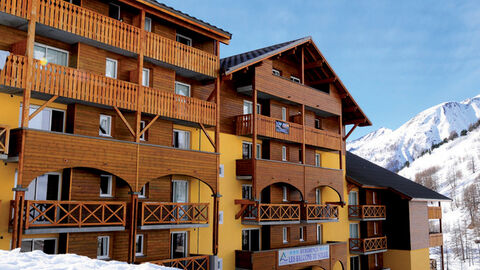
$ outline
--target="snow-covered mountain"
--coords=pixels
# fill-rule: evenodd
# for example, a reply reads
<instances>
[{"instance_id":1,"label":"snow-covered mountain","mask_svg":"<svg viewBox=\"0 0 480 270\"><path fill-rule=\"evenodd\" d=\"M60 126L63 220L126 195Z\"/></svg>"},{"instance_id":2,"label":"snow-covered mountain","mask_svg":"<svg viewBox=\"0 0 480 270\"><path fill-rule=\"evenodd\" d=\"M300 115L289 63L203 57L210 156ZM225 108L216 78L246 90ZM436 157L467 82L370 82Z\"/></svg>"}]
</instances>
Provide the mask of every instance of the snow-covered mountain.
<instances>
[{"instance_id":1,"label":"snow-covered mountain","mask_svg":"<svg viewBox=\"0 0 480 270\"><path fill-rule=\"evenodd\" d=\"M447 102L432 107L421 112L397 129L395 130L384 128L377 130L347 144L347 149L352 152L377 164L393 171L398 171L404 167L407 161L410 163L433 147L432 145L441 143L444 139L448 139L454 131L459 135L471 125L480 119L480 94L476 97L459 102Z\"/></svg>"}]
</instances>

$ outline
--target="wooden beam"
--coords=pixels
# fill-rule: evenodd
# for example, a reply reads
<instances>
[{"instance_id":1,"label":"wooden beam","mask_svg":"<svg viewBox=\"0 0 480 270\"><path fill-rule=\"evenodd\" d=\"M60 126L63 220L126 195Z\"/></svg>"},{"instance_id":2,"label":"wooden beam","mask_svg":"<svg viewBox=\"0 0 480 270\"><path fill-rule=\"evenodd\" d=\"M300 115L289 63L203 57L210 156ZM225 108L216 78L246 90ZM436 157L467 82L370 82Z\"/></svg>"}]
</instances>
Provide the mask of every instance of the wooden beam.
<instances>
[{"instance_id":1,"label":"wooden beam","mask_svg":"<svg viewBox=\"0 0 480 270\"><path fill-rule=\"evenodd\" d=\"M238 205L239 204L254 205L256 202L250 200L244 199L236 199L235 201L234 199L234 204Z\"/></svg>"},{"instance_id":2,"label":"wooden beam","mask_svg":"<svg viewBox=\"0 0 480 270\"><path fill-rule=\"evenodd\" d=\"M222 76L222 80L232 80L233 78L233 73L230 74Z\"/></svg>"},{"instance_id":3,"label":"wooden beam","mask_svg":"<svg viewBox=\"0 0 480 270\"><path fill-rule=\"evenodd\" d=\"M338 79L335 77L331 78L323 79L319 80L310 82L307 84L313 85L324 84L328 84L333 83Z\"/></svg>"},{"instance_id":4,"label":"wooden beam","mask_svg":"<svg viewBox=\"0 0 480 270\"><path fill-rule=\"evenodd\" d=\"M359 124L355 124L351 129L346 135L343 139L345 142L346 140L352 133L356 128L358 125Z\"/></svg>"},{"instance_id":5,"label":"wooden beam","mask_svg":"<svg viewBox=\"0 0 480 270\"><path fill-rule=\"evenodd\" d=\"M237 213L235 216L235 219L237 219L241 217L246 209L247 209L248 205L247 204L243 204L241 207L241 208Z\"/></svg>"},{"instance_id":6,"label":"wooden beam","mask_svg":"<svg viewBox=\"0 0 480 270\"><path fill-rule=\"evenodd\" d=\"M211 102L212 101L215 96L216 98L216 87L210 94L207 99L207 101Z\"/></svg>"},{"instance_id":7,"label":"wooden beam","mask_svg":"<svg viewBox=\"0 0 480 270\"><path fill-rule=\"evenodd\" d=\"M199 123L200 126L203 132L206 136L209 141L216 151L217 151L217 148L214 141L213 140L207 132L207 131L202 123Z\"/></svg>"},{"instance_id":8,"label":"wooden beam","mask_svg":"<svg viewBox=\"0 0 480 270\"><path fill-rule=\"evenodd\" d=\"M358 110L358 107L356 106L352 106L354 107L347 107L342 110L345 112L354 112Z\"/></svg>"},{"instance_id":9,"label":"wooden beam","mask_svg":"<svg viewBox=\"0 0 480 270\"><path fill-rule=\"evenodd\" d=\"M136 134L132 128L123 115L119 109L115 106L113 107L117 113L128 129L133 137L135 138L136 136Z\"/></svg>"},{"instance_id":10,"label":"wooden beam","mask_svg":"<svg viewBox=\"0 0 480 270\"><path fill-rule=\"evenodd\" d=\"M344 99L348 97L349 96L348 93L344 93L339 95L341 99Z\"/></svg>"},{"instance_id":11,"label":"wooden beam","mask_svg":"<svg viewBox=\"0 0 480 270\"><path fill-rule=\"evenodd\" d=\"M354 119L350 120L346 120L344 123L344 125L355 124L362 124L366 122L366 119Z\"/></svg>"},{"instance_id":12,"label":"wooden beam","mask_svg":"<svg viewBox=\"0 0 480 270\"><path fill-rule=\"evenodd\" d=\"M144 127L144 129L140 132L139 137L141 137L153 124L159 117L161 115L156 115L148 125Z\"/></svg>"},{"instance_id":13,"label":"wooden beam","mask_svg":"<svg viewBox=\"0 0 480 270\"><path fill-rule=\"evenodd\" d=\"M47 101L40 107L34 112L30 115L28 121L32 120L34 117L44 109L58 98L58 95L55 95Z\"/></svg>"},{"instance_id":14,"label":"wooden beam","mask_svg":"<svg viewBox=\"0 0 480 270\"><path fill-rule=\"evenodd\" d=\"M305 69L304 52L304 48L302 45L301 52L301 83L304 84L305 84Z\"/></svg>"},{"instance_id":15,"label":"wooden beam","mask_svg":"<svg viewBox=\"0 0 480 270\"><path fill-rule=\"evenodd\" d=\"M316 68L322 66L325 61L326 60L322 59L317 61L316 61L305 64L305 69L309 69Z\"/></svg>"}]
</instances>

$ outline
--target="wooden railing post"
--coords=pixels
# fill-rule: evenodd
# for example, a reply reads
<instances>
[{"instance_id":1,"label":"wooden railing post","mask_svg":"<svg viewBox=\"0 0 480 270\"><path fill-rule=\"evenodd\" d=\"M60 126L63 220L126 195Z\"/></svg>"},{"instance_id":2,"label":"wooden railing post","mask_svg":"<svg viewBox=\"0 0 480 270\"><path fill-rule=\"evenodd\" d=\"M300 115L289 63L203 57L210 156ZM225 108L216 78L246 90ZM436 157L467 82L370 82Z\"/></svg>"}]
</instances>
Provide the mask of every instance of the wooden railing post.
<instances>
[{"instance_id":1,"label":"wooden railing post","mask_svg":"<svg viewBox=\"0 0 480 270\"><path fill-rule=\"evenodd\" d=\"M135 261L136 235L137 221L138 198L139 192L130 192L131 196L130 228L129 236L128 255L128 262L130 263L134 263Z\"/></svg>"}]
</instances>

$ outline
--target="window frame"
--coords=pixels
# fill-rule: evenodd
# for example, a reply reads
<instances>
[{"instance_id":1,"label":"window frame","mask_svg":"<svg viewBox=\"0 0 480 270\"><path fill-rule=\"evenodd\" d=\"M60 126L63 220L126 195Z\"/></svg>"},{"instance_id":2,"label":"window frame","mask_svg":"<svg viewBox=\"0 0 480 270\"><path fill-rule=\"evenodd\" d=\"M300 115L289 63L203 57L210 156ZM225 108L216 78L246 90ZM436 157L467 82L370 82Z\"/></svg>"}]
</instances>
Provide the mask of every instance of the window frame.
<instances>
[{"instance_id":1,"label":"window frame","mask_svg":"<svg viewBox=\"0 0 480 270\"><path fill-rule=\"evenodd\" d=\"M110 236L106 235L100 235L102 236L98 236L97 239L97 259L106 260L106 259L110 259ZM99 241L105 239L106 239L106 254L108 255L99 255L98 252L98 247ZM103 250L102 251L103 253Z\"/></svg>"},{"instance_id":2,"label":"window frame","mask_svg":"<svg viewBox=\"0 0 480 270\"><path fill-rule=\"evenodd\" d=\"M63 113L62 126L62 132L60 133L65 133L66 123L66 110L59 109L50 107L46 107L38 114L32 119L30 121L34 119L45 111L50 111L49 128L45 131L55 132L57 131L52 131L52 127L53 111L61 112ZM42 106L31 104L29 110L33 110L35 111L41 107ZM23 103L20 104L19 122L19 126L21 126L21 120L22 122L21 116L21 112L23 107ZM41 129L39 130L43 130L45 129Z\"/></svg>"},{"instance_id":3,"label":"window frame","mask_svg":"<svg viewBox=\"0 0 480 270\"><path fill-rule=\"evenodd\" d=\"M284 121L288 121L287 119L288 115L288 111L287 107L281 107L281 120Z\"/></svg>"},{"instance_id":4,"label":"window frame","mask_svg":"<svg viewBox=\"0 0 480 270\"><path fill-rule=\"evenodd\" d=\"M100 191L99 196L102 198L112 198L113 196L113 177L112 175L102 174L100 176L100 184L101 186L102 177L107 177L108 181L108 193L102 194L102 190L100 185Z\"/></svg>"},{"instance_id":5,"label":"window frame","mask_svg":"<svg viewBox=\"0 0 480 270\"><path fill-rule=\"evenodd\" d=\"M288 160L287 156L288 157L287 151L287 147L286 146L282 146L282 161L286 161Z\"/></svg>"},{"instance_id":6,"label":"window frame","mask_svg":"<svg viewBox=\"0 0 480 270\"><path fill-rule=\"evenodd\" d=\"M110 2L109 3L109 16L107 17L118 20L120 21L121 19L121 6L117 4ZM111 17L110 16L110 6L114 6L118 7L118 11L117 18Z\"/></svg>"},{"instance_id":7,"label":"window frame","mask_svg":"<svg viewBox=\"0 0 480 270\"><path fill-rule=\"evenodd\" d=\"M117 79L118 77L118 60L112 58L108 58L108 56L105 61L105 77L113 79ZM107 63L110 62L114 63L114 76L112 77L108 76L107 73Z\"/></svg>"},{"instance_id":8,"label":"window frame","mask_svg":"<svg viewBox=\"0 0 480 270\"><path fill-rule=\"evenodd\" d=\"M143 67L145 68L142 68L142 86L149 87L150 87L150 70L151 69ZM146 86L144 83L145 77L147 77L146 84ZM144 76L146 74L144 73L145 71L147 76Z\"/></svg>"},{"instance_id":9,"label":"window frame","mask_svg":"<svg viewBox=\"0 0 480 270\"><path fill-rule=\"evenodd\" d=\"M305 240L305 231L303 226L300 226L299 229L299 240L300 242L304 242Z\"/></svg>"},{"instance_id":10,"label":"window frame","mask_svg":"<svg viewBox=\"0 0 480 270\"><path fill-rule=\"evenodd\" d=\"M31 241L31 251L34 251L33 246L34 248L34 241L38 241L53 240L55 241L55 249L54 254L58 254L58 239L53 237L42 237L40 238L22 238L22 241L20 242L29 241ZM21 247L21 243L20 244L20 249ZM29 252L28 250L27 252Z\"/></svg>"},{"instance_id":11,"label":"window frame","mask_svg":"<svg viewBox=\"0 0 480 270\"><path fill-rule=\"evenodd\" d=\"M248 100L244 100L243 105L243 113L244 115L253 114L253 102ZM257 102L257 112L255 113L260 114L261 114L261 104ZM245 113L245 104L248 104L249 106L250 109L251 107L251 112L249 113Z\"/></svg>"},{"instance_id":12,"label":"window frame","mask_svg":"<svg viewBox=\"0 0 480 270\"><path fill-rule=\"evenodd\" d=\"M111 115L101 114L100 113L99 120L99 136L106 137L112 137L112 123L113 117ZM101 133L101 126L102 118L110 119L109 120L109 124L108 133L104 134Z\"/></svg>"},{"instance_id":13,"label":"window frame","mask_svg":"<svg viewBox=\"0 0 480 270\"><path fill-rule=\"evenodd\" d=\"M350 223L349 226L349 238L360 238L360 228L359 223ZM351 235L352 230L352 226L357 228L356 229L357 237L352 237L352 233Z\"/></svg>"},{"instance_id":14,"label":"window frame","mask_svg":"<svg viewBox=\"0 0 480 270\"><path fill-rule=\"evenodd\" d=\"M185 45L188 46L192 47L193 45L193 39L184 35L177 33L176 32L176 37L175 41ZM186 42L190 44L185 44L177 40L178 37L184 38L185 39L189 41L190 42Z\"/></svg>"},{"instance_id":15,"label":"window frame","mask_svg":"<svg viewBox=\"0 0 480 270\"><path fill-rule=\"evenodd\" d=\"M297 83L301 83L301 82L300 78L299 78L295 76L291 75L290 78L291 81Z\"/></svg>"},{"instance_id":16,"label":"window frame","mask_svg":"<svg viewBox=\"0 0 480 270\"><path fill-rule=\"evenodd\" d=\"M251 142L246 141L242 141L242 159L252 159L253 153L253 149L252 147L253 143ZM259 143L256 144L257 149L256 154L256 159L261 159L261 144ZM243 153L244 145L248 145L249 152L248 157L249 158L244 158Z\"/></svg>"},{"instance_id":17,"label":"window frame","mask_svg":"<svg viewBox=\"0 0 480 270\"><path fill-rule=\"evenodd\" d=\"M321 167L321 154L319 153L315 153L315 167Z\"/></svg>"},{"instance_id":18,"label":"window frame","mask_svg":"<svg viewBox=\"0 0 480 270\"><path fill-rule=\"evenodd\" d=\"M288 243L289 233L288 227L283 227L282 230L282 240L283 244L284 244Z\"/></svg>"},{"instance_id":19,"label":"window frame","mask_svg":"<svg viewBox=\"0 0 480 270\"><path fill-rule=\"evenodd\" d=\"M284 202L288 202L288 187L284 185L282 187L282 201Z\"/></svg>"},{"instance_id":20,"label":"window frame","mask_svg":"<svg viewBox=\"0 0 480 270\"><path fill-rule=\"evenodd\" d=\"M317 234L317 244L322 244L323 240L323 229L321 224L317 224L316 232Z\"/></svg>"},{"instance_id":21,"label":"window frame","mask_svg":"<svg viewBox=\"0 0 480 270\"><path fill-rule=\"evenodd\" d=\"M281 71L277 69L273 68L272 69L272 74L276 76L281 76Z\"/></svg>"},{"instance_id":22,"label":"window frame","mask_svg":"<svg viewBox=\"0 0 480 270\"><path fill-rule=\"evenodd\" d=\"M57 47L50 46L42 43L35 42L34 45L35 46L41 47L45 48L45 59L48 59L48 55L47 57L48 51L49 49L57 51L64 53L66 53L66 65L64 66L68 67L69 65L69 51L57 48ZM39 60L41 59L36 59ZM59 65L61 64L56 64Z\"/></svg>"},{"instance_id":23,"label":"window frame","mask_svg":"<svg viewBox=\"0 0 480 270\"><path fill-rule=\"evenodd\" d=\"M189 235L188 231L174 231L170 232L170 255L172 259L173 257L173 239L172 235L175 234L184 234L185 245L184 250L185 256L188 256L189 254Z\"/></svg>"},{"instance_id":24,"label":"window frame","mask_svg":"<svg viewBox=\"0 0 480 270\"><path fill-rule=\"evenodd\" d=\"M359 204L358 191L350 191L348 195L348 204L351 205L357 205ZM350 194L356 194L355 197L355 202L354 204L350 203Z\"/></svg>"},{"instance_id":25,"label":"window frame","mask_svg":"<svg viewBox=\"0 0 480 270\"><path fill-rule=\"evenodd\" d=\"M139 193L138 198L141 199L146 199L147 197L146 193L147 185L146 183L145 185L143 185Z\"/></svg>"},{"instance_id":26,"label":"window frame","mask_svg":"<svg viewBox=\"0 0 480 270\"><path fill-rule=\"evenodd\" d=\"M261 230L258 228L245 228L243 229L242 230L242 246L243 244L243 235L244 231L248 231L248 251L252 251L252 236L251 231L258 231L259 238L258 241L258 249L256 250L261 250Z\"/></svg>"},{"instance_id":27,"label":"window frame","mask_svg":"<svg viewBox=\"0 0 480 270\"><path fill-rule=\"evenodd\" d=\"M314 124L316 129L320 129L320 130L322 129L321 124L321 120L317 118L315 118L315 122Z\"/></svg>"},{"instance_id":28,"label":"window frame","mask_svg":"<svg viewBox=\"0 0 480 270\"><path fill-rule=\"evenodd\" d=\"M315 190L315 200L316 204L321 205L322 203L321 189L317 187Z\"/></svg>"},{"instance_id":29,"label":"window frame","mask_svg":"<svg viewBox=\"0 0 480 270\"><path fill-rule=\"evenodd\" d=\"M145 239L144 234L136 234L135 251L135 257L141 257L145 256L144 251L144 247ZM137 252L137 247L139 238L141 238L140 252Z\"/></svg>"},{"instance_id":30,"label":"window frame","mask_svg":"<svg viewBox=\"0 0 480 270\"><path fill-rule=\"evenodd\" d=\"M143 131L143 130L146 126L146 122L145 120L141 120L140 123L140 130ZM146 131L140 135L140 141L146 141L146 132L148 131Z\"/></svg>"},{"instance_id":31,"label":"window frame","mask_svg":"<svg viewBox=\"0 0 480 270\"><path fill-rule=\"evenodd\" d=\"M192 149L191 148L191 132L189 131L178 129L173 129L173 140L172 144L174 148L188 150ZM187 138L188 136L188 142L186 148L182 148L178 146L177 148L175 145L175 132L180 133L184 133L189 135L184 138Z\"/></svg>"},{"instance_id":32,"label":"window frame","mask_svg":"<svg viewBox=\"0 0 480 270\"><path fill-rule=\"evenodd\" d=\"M144 25L144 30L148 32L152 32L152 22L153 22L151 17L147 17L146 15ZM147 21L149 22L147 25ZM148 24L148 28L147 26Z\"/></svg>"},{"instance_id":33,"label":"window frame","mask_svg":"<svg viewBox=\"0 0 480 270\"><path fill-rule=\"evenodd\" d=\"M179 85L188 86L188 95L185 97L191 97L191 85L189 84L177 81L175 81L175 88L174 90L176 95L184 96L186 95L178 94L176 88L177 84Z\"/></svg>"}]
</instances>

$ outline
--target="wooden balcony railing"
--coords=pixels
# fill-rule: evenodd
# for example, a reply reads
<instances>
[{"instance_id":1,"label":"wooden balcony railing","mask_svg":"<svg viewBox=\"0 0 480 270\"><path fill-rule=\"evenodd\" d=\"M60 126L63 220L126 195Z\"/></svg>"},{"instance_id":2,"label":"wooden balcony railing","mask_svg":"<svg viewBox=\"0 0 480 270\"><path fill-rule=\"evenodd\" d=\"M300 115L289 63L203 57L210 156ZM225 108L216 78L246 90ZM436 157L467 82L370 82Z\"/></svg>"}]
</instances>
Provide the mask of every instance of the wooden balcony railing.
<instances>
[{"instance_id":1,"label":"wooden balcony railing","mask_svg":"<svg viewBox=\"0 0 480 270\"><path fill-rule=\"evenodd\" d=\"M303 143L303 132L302 125L291 122L284 121L269 117L257 114L257 119L258 123L257 128L258 135L267 137L299 143ZM305 144L337 150L341 149L341 136L335 133L310 127L306 127L305 132ZM236 117L236 134L240 136L245 136L252 135L253 129L252 114L247 114L245 115L240 115ZM288 129L282 129L282 133L277 125L281 125L288 126Z\"/></svg>"},{"instance_id":2,"label":"wooden balcony railing","mask_svg":"<svg viewBox=\"0 0 480 270\"><path fill-rule=\"evenodd\" d=\"M431 219L442 219L442 211L441 207L437 206L429 206L428 209L428 218Z\"/></svg>"},{"instance_id":3,"label":"wooden balcony railing","mask_svg":"<svg viewBox=\"0 0 480 270\"><path fill-rule=\"evenodd\" d=\"M208 223L208 203L171 203L149 202L142 202L140 222L142 226L147 225L170 224L198 223L203 224Z\"/></svg>"},{"instance_id":4,"label":"wooden balcony railing","mask_svg":"<svg viewBox=\"0 0 480 270\"><path fill-rule=\"evenodd\" d=\"M293 221L300 221L300 204L268 204L266 203L250 202L243 212L242 217L242 221L270 222Z\"/></svg>"},{"instance_id":5,"label":"wooden balcony railing","mask_svg":"<svg viewBox=\"0 0 480 270\"><path fill-rule=\"evenodd\" d=\"M429 247L443 246L443 233L430 233L429 236Z\"/></svg>"},{"instance_id":6,"label":"wooden balcony railing","mask_svg":"<svg viewBox=\"0 0 480 270\"><path fill-rule=\"evenodd\" d=\"M209 256L207 255L197 255L199 256L186 257L184 258L172 259L153 261L149 261L149 263L155 264L163 266L181 269L186 270L209 270Z\"/></svg>"},{"instance_id":7,"label":"wooden balcony railing","mask_svg":"<svg viewBox=\"0 0 480 270\"><path fill-rule=\"evenodd\" d=\"M26 210L24 218L25 222L25 229L45 227L76 227L80 228L86 226L125 226L126 222L126 202L90 201L25 201ZM15 205L11 203L12 207Z\"/></svg>"},{"instance_id":8,"label":"wooden balcony railing","mask_svg":"<svg viewBox=\"0 0 480 270\"><path fill-rule=\"evenodd\" d=\"M85 71L54 64L43 65L35 59L33 75L33 90L42 93L74 99L131 110L137 110L137 96L140 86L136 84L106 77ZM195 98L183 96L146 87L144 87L144 104L141 111L170 118L206 124L211 126L215 125L216 104ZM7 58L6 66L0 73L0 84L17 88L25 88L26 64L26 56L12 55Z\"/></svg>"},{"instance_id":9,"label":"wooden balcony railing","mask_svg":"<svg viewBox=\"0 0 480 270\"><path fill-rule=\"evenodd\" d=\"M336 205L324 205L312 204L308 204L303 207L303 208L305 212L302 219L307 220L327 220L338 219L339 212L338 210L338 206Z\"/></svg>"},{"instance_id":10,"label":"wooden balcony railing","mask_svg":"<svg viewBox=\"0 0 480 270\"><path fill-rule=\"evenodd\" d=\"M10 138L10 127L6 125L0 125L0 154L8 155L9 144Z\"/></svg>"},{"instance_id":11,"label":"wooden balcony railing","mask_svg":"<svg viewBox=\"0 0 480 270\"><path fill-rule=\"evenodd\" d=\"M378 251L387 249L387 237L385 236L383 237L361 238L350 238L349 241L350 250L351 252L360 253L366 253Z\"/></svg>"},{"instance_id":12,"label":"wooden balcony railing","mask_svg":"<svg viewBox=\"0 0 480 270\"><path fill-rule=\"evenodd\" d=\"M349 218L354 219L382 219L386 218L386 207L383 205L349 205L348 210Z\"/></svg>"},{"instance_id":13,"label":"wooden balcony railing","mask_svg":"<svg viewBox=\"0 0 480 270\"><path fill-rule=\"evenodd\" d=\"M140 39L141 33L145 30L98 13L92 10L78 6L62 0L39 0L38 14L37 19L39 23L70 33L128 51L135 53L139 53L140 45ZM146 47L145 56L173 65L213 77L218 77L219 62L219 58L212 54L180 43L166 38L154 33L146 32ZM27 19L31 18L28 10L33 0L2 0L0 4L0 11Z\"/></svg>"}]
</instances>

